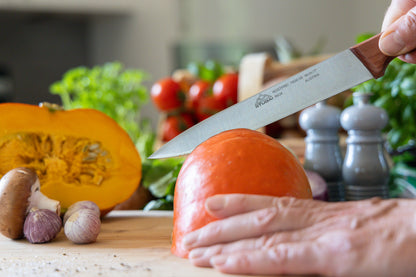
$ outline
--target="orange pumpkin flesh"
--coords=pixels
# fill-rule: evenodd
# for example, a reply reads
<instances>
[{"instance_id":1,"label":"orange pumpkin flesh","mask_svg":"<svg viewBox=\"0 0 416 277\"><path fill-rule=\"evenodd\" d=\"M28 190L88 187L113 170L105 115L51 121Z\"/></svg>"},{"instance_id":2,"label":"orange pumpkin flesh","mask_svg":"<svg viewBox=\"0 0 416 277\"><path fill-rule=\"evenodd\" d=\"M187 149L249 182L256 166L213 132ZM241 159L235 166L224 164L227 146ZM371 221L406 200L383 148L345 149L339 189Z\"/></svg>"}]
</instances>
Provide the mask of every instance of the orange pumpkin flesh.
<instances>
[{"instance_id":1,"label":"orange pumpkin flesh","mask_svg":"<svg viewBox=\"0 0 416 277\"><path fill-rule=\"evenodd\" d=\"M206 212L204 206L205 200L209 197L217 194L238 193L280 196L290 196L300 198L312 198L309 182L302 166L296 157L276 140L260 132L244 129L237 129L221 133L207 140L197 147L187 158L182 167L177 180L174 197L174 223L171 252L180 257L187 257L188 253L181 245L183 237L190 232L200 228L216 219Z\"/></svg>"},{"instance_id":2,"label":"orange pumpkin flesh","mask_svg":"<svg viewBox=\"0 0 416 277\"><path fill-rule=\"evenodd\" d=\"M141 159L133 143L127 133L112 119L103 113L92 109L77 109L65 111L51 110L45 107L13 103L0 104L0 170L0 177L12 169L18 167L26 167L34 169L38 175L40 180L42 193L50 198L60 201L63 211L77 201L88 200L95 202L103 213L108 212L117 204L129 198L138 187L141 177Z\"/></svg>"}]
</instances>

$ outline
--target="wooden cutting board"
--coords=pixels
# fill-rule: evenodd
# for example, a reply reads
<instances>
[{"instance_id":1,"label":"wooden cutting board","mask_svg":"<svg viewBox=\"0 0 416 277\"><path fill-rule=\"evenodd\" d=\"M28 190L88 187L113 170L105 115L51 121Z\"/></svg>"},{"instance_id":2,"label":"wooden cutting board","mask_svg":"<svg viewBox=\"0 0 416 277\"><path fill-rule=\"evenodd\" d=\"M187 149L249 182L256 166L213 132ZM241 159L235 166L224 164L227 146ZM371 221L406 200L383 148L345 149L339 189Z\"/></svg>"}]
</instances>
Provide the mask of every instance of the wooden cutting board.
<instances>
[{"instance_id":1,"label":"wooden cutting board","mask_svg":"<svg viewBox=\"0 0 416 277\"><path fill-rule=\"evenodd\" d=\"M150 212L136 211L112 211L103 220L100 234L96 242L88 245L76 245L70 242L61 231L54 241L44 244L32 244L25 240L14 241L0 235L0 276L141 276L183 277L228 276L209 268L200 268L192 266L188 260L175 257L170 251L170 241L172 229L172 213L159 211Z\"/></svg>"}]
</instances>

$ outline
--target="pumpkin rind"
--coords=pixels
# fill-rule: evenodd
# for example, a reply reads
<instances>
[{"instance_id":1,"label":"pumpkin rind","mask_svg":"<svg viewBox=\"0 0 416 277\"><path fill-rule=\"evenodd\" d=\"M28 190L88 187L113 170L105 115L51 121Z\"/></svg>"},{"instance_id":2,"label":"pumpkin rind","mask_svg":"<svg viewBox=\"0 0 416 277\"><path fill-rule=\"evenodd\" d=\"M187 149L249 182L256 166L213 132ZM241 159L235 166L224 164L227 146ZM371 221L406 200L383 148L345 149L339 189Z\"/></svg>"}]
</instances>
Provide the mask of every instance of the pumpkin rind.
<instances>
[{"instance_id":1,"label":"pumpkin rind","mask_svg":"<svg viewBox=\"0 0 416 277\"><path fill-rule=\"evenodd\" d=\"M200 228L216 219L207 213L204 206L205 201L208 197L218 194L238 193L280 196L290 196L300 198L313 198L306 174L298 159L287 149L276 140L260 132L244 129L237 129L221 133L207 140L197 147L186 159L181 169L177 180L174 197L174 225L172 241L172 251L176 256L187 257L188 253L181 245L183 236L192 231Z\"/></svg>"},{"instance_id":2,"label":"pumpkin rind","mask_svg":"<svg viewBox=\"0 0 416 277\"><path fill-rule=\"evenodd\" d=\"M45 107L15 103L2 103L0 109L0 177L13 168L22 166L34 169L38 175L40 180L42 193L52 199L60 201L63 211L77 201L88 200L95 202L99 207L101 211L111 210L115 205L129 198L138 187L141 177L141 158L129 136L115 121L103 113L94 109L52 110Z\"/></svg>"}]
</instances>

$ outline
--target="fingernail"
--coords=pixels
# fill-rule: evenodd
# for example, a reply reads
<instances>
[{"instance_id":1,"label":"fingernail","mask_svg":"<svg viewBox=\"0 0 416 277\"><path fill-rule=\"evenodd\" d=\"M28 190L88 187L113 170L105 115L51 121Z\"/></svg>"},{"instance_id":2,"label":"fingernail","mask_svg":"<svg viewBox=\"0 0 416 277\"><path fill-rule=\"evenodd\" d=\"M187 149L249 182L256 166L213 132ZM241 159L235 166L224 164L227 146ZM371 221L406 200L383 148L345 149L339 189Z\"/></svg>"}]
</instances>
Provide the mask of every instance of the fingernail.
<instances>
[{"instance_id":1,"label":"fingernail","mask_svg":"<svg viewBox=\"0 0 416 277\"><path fill-rule=\"evenodd\" d=\"M202 249L196 249L192 250L189 254L189 258L192 259L197 259L203 256L203 255L205 251Z\"/></svg>"},{"instance_id":2,"label":"fingernail","mask_svg":"<svg viewBox=\"0 0 416 277\"><path fill-rule=\"evenodd\" d=\"M225 256L215 256L210 259L210 261L211 265L215 267L218 267L224 265L227 261L227 257Z\"/></svg>"},{"instance_id":3,"label":"fingernail","mask_svg":"<svg viewBox=\"0 0 416 277\"><path fill-rule=\"evenodd\" d=\"M197 239L197 235L193 233L191 233L187 235L183 238L182 245L185 249L190 249L194 243L195 243Z\"/></svg>"},{"instance_id":4,"label":"fingernail","mask_svg":"<svg viewBox=\"0 0 416 277\"><path fill-rule=\"evenodd\" d=\"M395 55L404 54L400 52L406 47L404 46L406 46L400 35L397 32L393 31L384 36L380 39L380 50L381 50L387 54L391 55Z\"/></svg>"},{"instance_id":5,"label":"fingernail","mask_svg":"<svg viewBox=\"0 0 416 277\"><path fill-rule=\"evenodd\" d=\"M208 198L206 202L206 207L209 209L213 211L216 211L224 209L225 206L225 202L223 197L210 197L212 198Z\"/></svg>"}]
</instances>

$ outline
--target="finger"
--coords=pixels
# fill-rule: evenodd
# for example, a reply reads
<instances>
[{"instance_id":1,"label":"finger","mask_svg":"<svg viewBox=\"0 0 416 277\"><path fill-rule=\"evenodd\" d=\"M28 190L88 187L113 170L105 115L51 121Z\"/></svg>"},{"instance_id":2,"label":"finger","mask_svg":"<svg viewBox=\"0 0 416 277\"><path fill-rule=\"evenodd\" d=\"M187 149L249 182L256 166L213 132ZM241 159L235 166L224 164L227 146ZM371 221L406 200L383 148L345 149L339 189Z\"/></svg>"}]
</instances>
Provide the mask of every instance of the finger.
<instances>
[{"instance_id":1,"label":"finger","mask_svg":"<svg viewBox=\"0 0 416 277\"><path fill-rule=\"evenodd\" d=\"M321 207L326 205L327 203L320 201L314 201L310 199L298 199L291 197L279 197L259 195L239 194L226 194L224 195L217 195L207 199L205 205L206 210L212 215L218 218L223 218L235 215L249 212L270 207L287 208L289 207L294 208L296 207L306 209Z\"/></svg>"},{"instance_id":2,"label":"finger","mask_svg":"<svg viewBox=\"0 0 416 277\"><path fill-rule=\"evenodd\" d=\"M259 245L259 239L245 239L247 240L242 240L231 243L225 244L221 244L208 247L203 247L194 249L190 252L188 257L192 264L202 267L211 267L210 259L215 256L222 254L229 254L251 250L251 251L260 249L262 245Z\"/></svg>"},{"instance_id":3,"label":"finger","mask_svg":"<svg viewBox=\"0 0 416 277\"><path fill-rule=\"evenodd\" d=\"M188 250L195 248L230 242L243 239L259 237L262 235L278 231L282 231L298 229L302 229L327 218L319 213L312 214L310 211L302 209L287 209L280 211L277 207L272 207L249 213L238 215L212 222L201 228L185 236L183 242L183 247Z\"/></svg>"},{"instance_id":4,"label":"finger","mask_svg":"<svg viewBox=\"0 0 416 277\"><path fill-rule=\"evenodd\" d=\"M320 213L325 214L326 217L338 214L348 213L372 205L376 204L382 200L379 198L373 198L360 201L332 202L327 202L308 199L299 199L292 197L279 197L259 195L241 194L225 194L213 196L207 199L205 205L207 211L216 218L224 218L240 214L246 213L265 208L276 207L280 210L297 209L307 210L314 213Z\"/></svg>"},{"instance_id":5,"label":"finger","mask_svg":"<svg viewBox=\"0 0 416 277\"><path fill-rule=\"evenodd\" d=\"M397 56L405 54L415 49L416 47L416 40L414 39L416 31L416 7L414 7L408 11L408 12L386 28L381 37L379 43L380 50L386 54L392 56Z\"/></svg>"},{"instance_id":6,"label":"finger","mask_svg":"<svg viewBox=\"0 0 416 277\"><path fill-rule=\"evenodd\" d=\"M404 55L400 56L398 57L405 62L409 63L416 64L416 50L412 51Z\"/></svg>"},{"instance_id":7,"label":"finger","mask_svg":"<svg viewBox=\"0 0 416 277\"><path fill-rule=\"evenodd\" d=\"M242 274L301 274L322 273L322 264L326 262L322 257L321 253L317 244L313 242L302 242L300 243L294 243L280 244L268 249L235 253L227 255L222 255L214 256L210 261L212 266L218 270L225 273Z\"/></svg>"},{"instance_id":8,"label":"finger","mask_svg":"<svg viewBox=\"0 0 416 277\"><path fill-rule=\"evenodd\" d=\"M305 209L297 208L289 209L273 207L234 216L212 222L201 228L185 236L183 242L183 247L188 250L196 248L231 242L243 239L256 238L266 234L285 231L302 230L312 226L319 229L322 226L327 226L331 228L343 228L347 227L353 229L358 228L366 218L371 218L397 205L394 200L384 200L376 198L363 201L356 201L349 204L340 205L345 209L332 211L318 212L312 209ZM339 207L335 205L332 207Z\"/></svg>"},{"instance_id":9,"label":"finger","mask_svg":"<svg viewBox=\"0 0 416 277\"><path fill-rule=\"evenodd\" d=\"M285 232L277 233L270 235L265 235L259 238L251 239L245 239L230 243L216 245L208 247L204 247L193 249L189 254L189 259L195 266L210 267L210 259L214 256L222 254L230 254L239 252L260 250L261 249L269 248L281 243L295 242L308 240L315 239L320 236L320 232L311 232L307 229L306 232L302 231L290 232Z\"/></svg>"},{"instance_id":10,"label":"finger","mask_svg":"<svg viewBox=\"0 0 416 277\"><path fill-rule=\"evenodd\" d=\"M194 265L207 267L210 266L210 259L214 256L222 254L230 254L245 251L251 251L269 248L282 243L292 243L304 241L312 241L325 235L334 230L341 230L356 229L357 225L357 221L355 217L347 216L342 216L332 219L334 220L329 219L322 222L300 230L278 232L268 235L264 235L259 238L246 239L224 244L214 245L215 246L197 248L191 251L189 255L189 258Z\"/></svg>"},{"instance_id":11,"label":"finger","mask_svg":"<svg viewBox=\"0 0 416 277\"><path fill-rule=\"evenodd\" d=\"M383 31L390 25L398 19L403 15L407 13L411 8L415 6L415 4L414 0L392 0L391 4L387 10L383 21L382 28Z\"/></svg>"}]
</instances>

